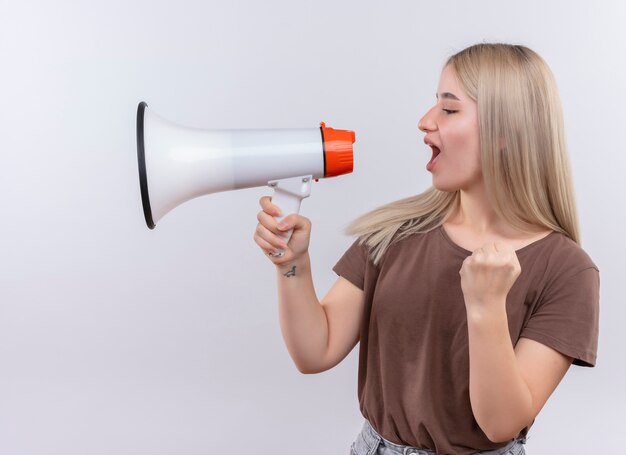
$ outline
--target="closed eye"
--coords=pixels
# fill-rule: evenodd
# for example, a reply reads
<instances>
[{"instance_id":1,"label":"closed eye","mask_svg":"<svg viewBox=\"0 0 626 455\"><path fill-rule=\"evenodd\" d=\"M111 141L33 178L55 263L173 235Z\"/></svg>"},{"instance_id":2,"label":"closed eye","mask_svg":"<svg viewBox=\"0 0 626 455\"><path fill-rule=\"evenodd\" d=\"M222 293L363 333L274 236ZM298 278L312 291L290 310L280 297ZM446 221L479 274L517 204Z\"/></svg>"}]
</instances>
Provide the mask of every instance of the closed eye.
<instances>
[{"instance_id":1,"label":"closed eye","mask_svg":"<svg viewBox=\"0 0 626 455\"><path fill-rule=\"evenodd\" d=\"M450 114L458 112L457 110L446 109L442 109L442 110L447 113L445 114Z\"/></svg>"}]
</instances>

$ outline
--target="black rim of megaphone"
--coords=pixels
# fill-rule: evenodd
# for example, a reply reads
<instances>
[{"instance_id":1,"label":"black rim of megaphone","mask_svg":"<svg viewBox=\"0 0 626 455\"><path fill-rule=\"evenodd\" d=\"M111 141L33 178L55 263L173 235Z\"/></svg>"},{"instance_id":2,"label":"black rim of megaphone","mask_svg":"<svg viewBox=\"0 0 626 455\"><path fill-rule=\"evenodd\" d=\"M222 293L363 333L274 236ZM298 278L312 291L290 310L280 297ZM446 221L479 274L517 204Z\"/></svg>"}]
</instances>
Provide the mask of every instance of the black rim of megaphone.
<instances>
[{"instance_id":1,"label":"black rim of megaphone","mask_svg":"<svg viewBox=\"0 0 626 455\"><path fill-rule=\"evenodd\" d=\"M147 226L152 230L155 226L152 216L149 195L145 159L144 136L144 113L148 103L141 101L138 106L137 117L137 152L139 173L141 194L144 215Z\"/></svg>"}]
</instances>

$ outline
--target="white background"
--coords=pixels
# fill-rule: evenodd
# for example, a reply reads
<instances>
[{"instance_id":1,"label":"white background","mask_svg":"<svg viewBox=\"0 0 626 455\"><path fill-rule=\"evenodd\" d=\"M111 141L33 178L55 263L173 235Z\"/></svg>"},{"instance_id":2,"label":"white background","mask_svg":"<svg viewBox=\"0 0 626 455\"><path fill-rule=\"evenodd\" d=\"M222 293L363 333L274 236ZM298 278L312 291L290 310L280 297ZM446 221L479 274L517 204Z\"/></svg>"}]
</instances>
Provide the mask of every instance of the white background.
<instances>
[{"instance_id":1,"label":"white background","mask_svg":"<svg viewBox=\"0 0 626 455\"><path fill-rule=\"evenodd\" d=\"M321 375L298 374L284 347L278 325L274 268L252 241L259 198L272 191L259 188L216 194L188 202L164 218L153 232L145 227L140 201L135 146L135 118L138 101L146 100L155 112L180 124L205 128L314 128L323 120L331 127L356 130L355 173L314 184L311 197L303 202L302 214L313 220L311 251L316 289L321 298L336 278L331 268L352 241L341 232L349 220L378 205L425 190L431 183L425 166L431 155L415 125L434 100L441 66L449 55L477 42L496 41L525 44L543 56L555 73L562 97L581 222L583 246L601 270L601 329L598 364L595 369L572 368L535 423L527 447L528 454L617 453L623 445L624 409L623 321L626 317L620 292L626 255L623 181L626 164L623 134L626 123L625 5L618 1L335 1L297 2L284 0L250 1L1 1L0 15L0 455L295 453L305 455L346 453L362 422L356 397L357 349L339 366Z\"/></svg>"}]
</instances>

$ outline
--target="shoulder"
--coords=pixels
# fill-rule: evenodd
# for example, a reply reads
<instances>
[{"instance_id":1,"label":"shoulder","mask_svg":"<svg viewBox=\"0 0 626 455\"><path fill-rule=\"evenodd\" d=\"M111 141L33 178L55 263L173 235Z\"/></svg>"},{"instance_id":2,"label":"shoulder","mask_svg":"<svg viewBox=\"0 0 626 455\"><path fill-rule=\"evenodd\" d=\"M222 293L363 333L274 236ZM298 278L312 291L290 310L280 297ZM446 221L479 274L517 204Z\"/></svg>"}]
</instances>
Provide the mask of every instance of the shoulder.
<instances>
[{"instance_id":1,"label":"shoulder","mask_svg":"<svg viewBox=\"0 0 626 455\"><path fill-rule=\"evenodd\" d=\"M552 232L545 240L536 250L535 254L544 257L551 270L567 276L572 276L587 269L594 269L599 272L599 268L587 252L579 245L567 236L558 232Z\"/></svg>"},{"instance_id":2,"label":"shoulder","mask_svg":"<svg viewBox=\"0 0 626 455\"><path fill-rule=\"evenodd\" d=\"M427 243L427 237L432 236L434 232L430 231L426 233L416 233L405 236L401 238L394 238L388 245L380 245L380 239L368 239L364 237L357 237L348 248L333 269L338 273L348 267L352 269L358 268L364 271L380 271L386 264L393 263L404 260L408 255L413 256L420 253L420 245ZM380 247L384 246L384 251L378 261L374 260ZM371 245L369 240L373 240L374 246Z\"/></svg>"},{"instance_id":3,"label":"shoulder","mask_svg":"<svg viewBox=\"0 0 626 455\"><path fill-rule=\"evenodd\" d=\"M523 289L526 294L525 301L528 305L528 313L520 336L532 339L574 359L574 365L595 366L599 328L599 295L600 279L598 267L583 248L564 234L553 232L543 241L524 252L520 262L524 261L527 272L525 280L530 286Z\"/></svg>"},{"instance_id":4,"label":"shoulder","mask_svg":"<svg viewBox=\"0 0 626 455\"><path fill-rule=\"evenodd\" d=\"M361 289L366 276L372 271L377 268L372 259L371 249L368 245L364 238L360 237L355 239L343 254L332 269L339 275L344 276L351 276L357 280L360 284ZM355 283L355 279L349 280Z\"/></svg>"},{"instance_id":5,"label":"shoulder","mask_svg":"<svg viewBox=\"0 0 626 455\"><path fill-rule=\"evenodd\" d=\"M442 236L440 227L436 227L425 232L413 233L406 235L400 235L395 238L386 249L378 265L383 267L387 264L407 261L412 262L419 258L431 258L434 256L442 259L447 256L445 238Z\"/></svg>"}]
</instances>

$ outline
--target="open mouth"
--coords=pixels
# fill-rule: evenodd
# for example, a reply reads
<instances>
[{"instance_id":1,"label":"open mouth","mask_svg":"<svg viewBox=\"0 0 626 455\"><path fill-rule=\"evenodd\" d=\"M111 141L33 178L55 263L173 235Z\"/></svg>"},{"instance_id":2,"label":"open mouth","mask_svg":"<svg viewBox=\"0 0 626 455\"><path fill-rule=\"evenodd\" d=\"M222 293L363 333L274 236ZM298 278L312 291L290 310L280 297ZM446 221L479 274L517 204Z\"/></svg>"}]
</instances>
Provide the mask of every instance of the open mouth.
<instances>
[{"instance_id":1,"label":"open mouth","mask_svg":"<svg viewBox=\"0 0 626 455\"><path fill-rule=\"evenodd\" d=\"M432 152L432 156L426 167L428 171L431 171L440 153L441 153L439 148L435 146L431 145Z\"/></svg>"}]
</instances>

